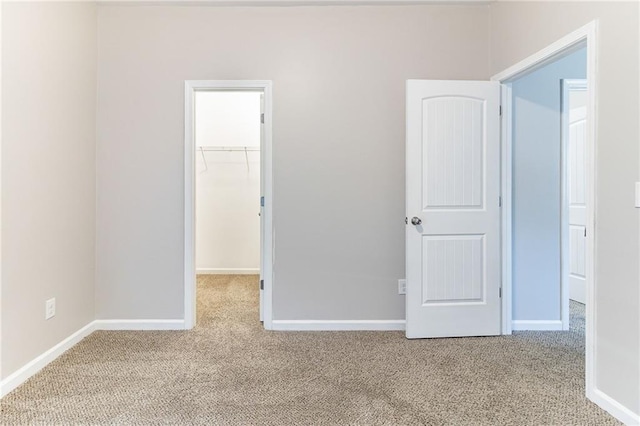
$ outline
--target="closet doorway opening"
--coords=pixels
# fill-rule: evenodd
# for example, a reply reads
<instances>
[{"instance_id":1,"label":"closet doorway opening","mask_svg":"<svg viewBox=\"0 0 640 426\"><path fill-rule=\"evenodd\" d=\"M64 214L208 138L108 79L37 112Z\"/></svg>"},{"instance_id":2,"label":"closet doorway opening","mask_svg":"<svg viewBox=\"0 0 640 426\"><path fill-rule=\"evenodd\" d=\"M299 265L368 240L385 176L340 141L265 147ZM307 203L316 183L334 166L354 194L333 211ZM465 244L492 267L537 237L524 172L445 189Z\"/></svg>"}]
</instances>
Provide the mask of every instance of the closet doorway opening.
<instances>
[{"instance_id":1,"label":"closet doorway opening","mask_svg":"<svg viewBox=\"0 0 640 426\"><path fill-rule=\"evenodd\" d=\"M271 299L273 280L273 255L271 137L271 81L185 81L185 224L184 233L185 329L196 326L197 294L201 292L201 306L213 306L215 301L203 300L228 289L236 293L246 291L259 293L259 310L254 321L263 321L265 328L271 329ZM246 288L241 290L232 286Z\"/></svg>"}]
</instances>

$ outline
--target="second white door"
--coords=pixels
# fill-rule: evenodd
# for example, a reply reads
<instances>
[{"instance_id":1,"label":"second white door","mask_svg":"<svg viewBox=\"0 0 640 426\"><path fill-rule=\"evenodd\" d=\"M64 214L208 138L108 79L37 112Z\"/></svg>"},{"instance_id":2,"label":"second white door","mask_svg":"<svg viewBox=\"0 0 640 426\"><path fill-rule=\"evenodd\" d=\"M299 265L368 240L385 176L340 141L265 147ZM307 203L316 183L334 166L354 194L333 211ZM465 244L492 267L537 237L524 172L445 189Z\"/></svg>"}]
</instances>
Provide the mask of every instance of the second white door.
<instances>
[{"instance_id":1,"label":"second white door","mask_svg":"<svg viewBox=\"0 0 640 426\"><path fill-rule=\"evenodd\" d=\"M564 80L565 88L564 93L568 101L568 109L563 117L568 118L566 146L567 152L567 172L566 176L568 193L569 211L569 252L568 256L569 280L569 298L582 303L586 303L586 201L585 196L586 178L585 174L586 134L586 80Z\"/></svg>"}]
</instances>

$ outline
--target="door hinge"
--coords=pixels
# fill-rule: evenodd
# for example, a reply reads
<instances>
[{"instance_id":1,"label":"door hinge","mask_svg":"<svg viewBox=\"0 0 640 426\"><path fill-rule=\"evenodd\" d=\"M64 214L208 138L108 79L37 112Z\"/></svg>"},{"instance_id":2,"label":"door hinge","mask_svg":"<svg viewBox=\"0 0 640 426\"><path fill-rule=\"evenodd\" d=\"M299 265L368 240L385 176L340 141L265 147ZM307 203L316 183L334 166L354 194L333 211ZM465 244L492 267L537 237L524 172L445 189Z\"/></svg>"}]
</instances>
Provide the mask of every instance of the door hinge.
<instances>
[{"instance_id":1,"label":"door hinge","mask_svg":"<svg viewBox=\"0 0 640 426\"><path fill-rule=\"evenodd\" d=\"M261 113L260 119L262 124L266 123L265 122L265 114L263 113Z\"/></svg>"},{"instance_id":2,"label":"door hinge","mask_svg":"<svg viewBox=\"0 0 640 426\"><path fill-rule=\"evenodd\" d=\"M261 279L260 282L260 290L264 290L264 280Z\"/></svg>"},{"instance_id":3,"label":"door hinge","mask_svg":"<svg viewBox=\"0 0 640 426\"><path fill-rule=\"evenodd\" d=\"M499 297L502 298L502 287L500 287L499 290Z\"/></svg>"},{"instance_id":4,"label":"door hinge","mask_svg":"<svg viewBox=\"0 0 640 426\"><path fill-rule=\"evenodd\" d=\"M263 196L261 196L260 202L260 206L263 207L265 206L265 197Z\"/></svg>"},{"instance_id":5,"label":"door hinge","mask_svg":"<svg viewBox=\"0 0 640 426\"><path fill-rule=\"evenodd\" d=\"M502 198L503 197L499 196L499 207L503 206L502 205Z\"/></svg>"},{"instance_id":6,"label":"door hinge","mask_svg":"<svg viewBox=\"0 0 640 426\"><path fill-rule=\"evenodd\" d=\"M584 237L587 237L587 229L585 226L584 231Z\"/></svg>"},{"instance_id":7,"label":"door hinge","mask_svg":"<svg viewBox=\"0 0 640 426\"><path fill-rule=\"evenodd\" d=\"M503 112L502 107L500 104L499 109L499 115L502 116L502 110Z\"/></svg>"}]
</instances>

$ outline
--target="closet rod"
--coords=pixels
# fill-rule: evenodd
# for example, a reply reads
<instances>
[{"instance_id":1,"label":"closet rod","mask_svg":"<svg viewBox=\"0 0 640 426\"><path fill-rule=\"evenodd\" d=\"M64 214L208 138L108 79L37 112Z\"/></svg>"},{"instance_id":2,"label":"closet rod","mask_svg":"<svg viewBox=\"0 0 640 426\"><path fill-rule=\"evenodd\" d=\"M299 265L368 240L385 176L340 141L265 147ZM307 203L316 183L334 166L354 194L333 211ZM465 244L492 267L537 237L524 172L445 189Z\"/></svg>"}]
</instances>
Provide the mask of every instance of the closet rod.
<instances>
[{"instance_id":1,"label":"closet rod","mask_svg":"<svg viewBox=\"0 0 640 426\"><path fill-rule=\"evenodd\" d=\"M260 148L238 147L212 147L198 146L202 156L205 168L205 171L208 171L208 166L204 152L216 151L223 152L227 151L228 152L233 151L244 152L245 154L246 163L247 167L247 171L251 171L250 170L248 155L248 151L260 151Z\"/></svg>"},{"instance_id":2,"label":"closet rod","mask_svg":"<svg viewBox=\"0 0 640 426\"><path fill-rule=\"evenodd\" d=\"M248 152L256 152L260 151L260 147L243 147L235 146L237 147L214 146L199 146L200 151L224 151L231 152L229 151Z\"/></svg>"}]
</instances>

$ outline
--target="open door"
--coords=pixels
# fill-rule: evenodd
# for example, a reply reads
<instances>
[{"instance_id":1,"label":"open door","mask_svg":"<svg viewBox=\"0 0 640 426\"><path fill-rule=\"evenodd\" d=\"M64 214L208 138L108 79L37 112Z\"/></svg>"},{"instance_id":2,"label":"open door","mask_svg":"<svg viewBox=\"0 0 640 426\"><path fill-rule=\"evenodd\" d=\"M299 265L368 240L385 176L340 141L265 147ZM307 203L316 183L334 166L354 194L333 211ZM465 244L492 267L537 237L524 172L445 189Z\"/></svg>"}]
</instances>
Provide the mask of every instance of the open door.
<instances>
[{"instance_id":1,"label":"open door","mask_svg":"<svg viewBox=\"0 0 640 426\"><path fill-rule=\"evenodd\" d=\"M407 80L406 196L407 219L406 232L406 337L413 338L496 335L501 334L500 163L500 86L498 82L476 81L441 81Z\"/></svg>"},{"instance_id":2,"label":"open door","mask_svg":"<svg viewBox=\"0 0 640 426\"><path fill-rule=\"evenodd\" d=\"M562 162L567 166L565 171L563 185L567 192L568 214L563 218L563 222L568 219L568 223L563 223L563 255L567 255L568 264L568 271L563 271L563 280L568 279L570 299L585 304L586 300L586 232L587 227L586 200L586 163L587 123L586 119L587 81L583 79L568 79L562 81L562 118L563 148L566 152ZM563 309L568 311L568 306ZM563 261L563 267L567 266Z\"/></svg>"}]
</instances>

